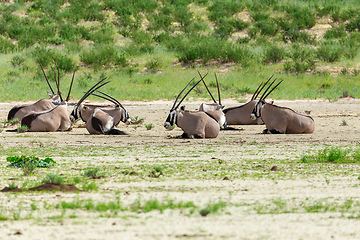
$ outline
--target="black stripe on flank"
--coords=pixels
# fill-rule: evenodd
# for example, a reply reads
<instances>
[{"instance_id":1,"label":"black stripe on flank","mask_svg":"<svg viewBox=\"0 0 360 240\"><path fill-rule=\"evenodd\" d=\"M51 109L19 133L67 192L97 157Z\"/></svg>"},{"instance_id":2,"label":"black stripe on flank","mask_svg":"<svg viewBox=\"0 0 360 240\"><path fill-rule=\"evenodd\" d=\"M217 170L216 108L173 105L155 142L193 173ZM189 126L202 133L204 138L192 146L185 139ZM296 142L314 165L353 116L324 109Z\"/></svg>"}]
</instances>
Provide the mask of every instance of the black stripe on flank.
<instances>
[{"instance_id":1,"label":"black stripe on flank","mask_svg":"<svg viewBox=\"0 0 360 240\"><path fill-rule=\"evenodd\" d=\"M32 120L33 121L41 114L31 113L33 114L29 114L24 117L21 122L21 125L24 125L28 127L29 130L31 127Z\"/></svg>"},{"instance_id":2,"label":"black stripe on flank","mask_svg":"<svg viewBox=\"0 0 360 240\"><path fill-rule=\"evenodd\" d=\"M22 108L25 106L21 106L19 107L13 107L8 114L8 118L7 119L8 121L14 118L15 114Z\"/></svg>"},{"instance_id":3,"label":"black stripe on flank","mask_svg":"<svg viewBox=\"0 0 360 240\"><path fill-rule=\"evenodd\" d=\"M205 112L207 115L213 119L218 123L218 119L217 121L214 116L211 115L207 112Z\"/></svg>"},{"instance_id":4,"label":"black stripe on flank","mask_svg":"<svg viewBox=\"0 0 360 240\"><path fill-rule=\"evenodd\" d=\"M94 129L95 130L102 133L103 134L104 134L104 130L103 129L101 120L95 117L94 117L90 120L92 120L92 126Z\"/></svg>"}]
</instances>

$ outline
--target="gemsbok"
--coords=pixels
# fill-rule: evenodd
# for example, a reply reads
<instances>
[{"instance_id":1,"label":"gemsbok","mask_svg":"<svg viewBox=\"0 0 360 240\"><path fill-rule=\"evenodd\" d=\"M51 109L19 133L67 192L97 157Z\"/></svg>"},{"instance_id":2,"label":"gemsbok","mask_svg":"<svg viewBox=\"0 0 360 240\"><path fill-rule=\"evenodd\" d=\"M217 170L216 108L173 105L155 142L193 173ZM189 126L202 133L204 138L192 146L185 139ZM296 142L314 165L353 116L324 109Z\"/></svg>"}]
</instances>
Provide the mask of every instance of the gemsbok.
<instances>
[{"instance_id":1,"label":"gemsbok","mask_svg":"<svg viewBox=\"0 0 360 240\"><path fill-rule=\"evenodd\" d=\"M249 114L251 114L253 109L254 109L255 105L258 101L256 99L262 90L267 84L271 79L274 76L271 76L265 83L261 83L256 90L253 95L250 101L242 105L238 106L230 107L223 110L223 113L224 111L226 117L227 125L260 125L264 124L264 123L261 118L253 119L249 118Z\"/></svg>"},{"instance_id":2,"label":"gemsbok","mask_svg":"<svg viewBox=\"0 0 360 240\"><path fill-rule=\"evenodd\" d=\"M276 79L275 79L264 92L263 94L257 102L250 116L250 118L254 120L260 118L265 122L266 128L262 133L283 134L292 134L313 133L315 129L314 119L310 116L295 112L295 111L289 108L277 106L266 102L265 99L282 81L281 81L274 87L268 92L267 92L272 85Z\"/></svg>"},{"instance_id":3,"label":"gemsbok","mask_svg":"<svg viewBox=\"0 0 360 240\"><path fill-rule=\"evenodd\" d=\"M50 98L48 99L42 99L34 103L30 104L25 104L14 106L9 112L7 117L8 121L16 118L21 122L22 118L27 114L31 112L39 112L49 110L55 108L55 106L60 104L61 100L59 93L55 94L55 93L51 85L41 64L40 62L40 64L41 68L49 87L51 91L51 95L49 92L48 94ZM56 86L58 84L55 77Z\"/></svg>"},{"instance_id":4,"label":"gemsbok","mask_svg":"<svg viewBox=\"0 0 360 240\"><path fill-rule=\"evenodd\" d=\"M202 103L199 108L199 111L203 111L208 113L210 114L218 121L220 128L226 127L227 123L225 115L223 111L224 106L221 104L221 100L220 91L218 80L216 75L215 73L215 77L217 85L218 95L219 101L217 102L208 87L204 80L206 74L203 78L198 70L199 75L205 87L206 88L214 103Z\"/></svg>"},{"instance_id":5,"label":"gemsbok","mask_svg":"<svg viewBox=\"0 0 360 240\"><path fill-rule=\"evenodd\" d=\"M64 131L71 130L71 123L68 112L67 107L67 103L69 99L75 75L75 70L74 72L69 89L68 94L65 100L63 100L59 87L60 83L60 77L58 77L57 89L58 89L59 96L62 100L60 104L51 109L40 112L31 112L27 114L22 118L21 123L22 126L27 126L27 131L34 132L53 132L59 130Z\"/></svg>"},{"instance_id":6,"label":"gemsbok","mask_svg":"<svg viewBox=\"0 0 360 240\"><path fill-rule=\"evenodd\" d=\"M219 135L220 127L218 121L212 116L212 112L194 111L185 110L185 108L183 105L179 110L179 107L182 102L195 86L199 84L202 80L198 81L183 97L177 105L177 102L180 96L183 92L190 84L194 80L192 79L187 85L179 94L176 99L174 103L164 124L164 127L169 130L176 124L179 128L180 127L184 132L181 137L188 138L215 138Z\"/></svg>"},{"instance_id":7,"label":"gemsbok","mask_svg":"<svg viewBox=\"0 0 360 240\"><path fill-rule=\"evenodd\" d=\"M120 135L125 134L119 130L115 129L115 128L119 123L121 121L128 125L131 123L131 119L128 114L126 110L123 106L118 100L107 94L103 92L98 90L99 87L93 87L79 100L70 116L70 117L74 123L79 117L86 123L86 128L90 134L101 134L116 135ZM82 104L82 103L89 95L93 95L107 100L115 104L115 106L100 106L96 105ZM100 87L103 85L99 85Z\"/></svg>"}]
</instances>

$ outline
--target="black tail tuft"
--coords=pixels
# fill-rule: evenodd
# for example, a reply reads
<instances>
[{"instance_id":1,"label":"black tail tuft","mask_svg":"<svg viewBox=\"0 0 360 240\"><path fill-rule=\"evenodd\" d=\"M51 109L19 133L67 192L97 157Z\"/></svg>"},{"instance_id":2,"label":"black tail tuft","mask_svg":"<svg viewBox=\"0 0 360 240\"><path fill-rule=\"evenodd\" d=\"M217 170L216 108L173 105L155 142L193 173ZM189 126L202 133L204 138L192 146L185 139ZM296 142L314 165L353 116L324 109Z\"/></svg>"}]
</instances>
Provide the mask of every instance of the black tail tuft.
<instances>
[{"instance_id":1,"label":"black tail tuft","mask_svg":"<svg viewBox=\"0 0 360 240\"><path fill-rule=\"evenodd\" d=\"M241 131L245 129L241 128L236 128L227 126L220 129L223 131L231 130L234 131Z\"/></svg>"},{"instance_id":2,"label":"black tail tuft","mask_svg":"<svg viewBox=\"0 0 360 240\"><path fill-rule=\"evenodd\" d=\"M114 128L112 129L105 134L107 135L128 135L128 134L124 132Z\"/></svg>"}]
</instances>

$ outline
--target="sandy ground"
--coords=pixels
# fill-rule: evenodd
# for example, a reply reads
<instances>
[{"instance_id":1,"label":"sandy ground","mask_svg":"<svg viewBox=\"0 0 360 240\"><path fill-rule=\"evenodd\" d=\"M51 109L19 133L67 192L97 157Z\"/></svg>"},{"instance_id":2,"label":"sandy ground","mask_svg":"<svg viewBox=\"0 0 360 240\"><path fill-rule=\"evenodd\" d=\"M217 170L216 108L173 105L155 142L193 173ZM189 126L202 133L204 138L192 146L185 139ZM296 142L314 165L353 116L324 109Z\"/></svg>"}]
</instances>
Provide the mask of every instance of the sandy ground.
<instances>
[{"instance_id":1,"label":"sandy ground","mask_svg":"<svg viewBox=\"0 0 360 240\"><path fill-rule=\"evenodd\" d=\"M0 239L360 239L360 224L359 217L354 219L346 217L339 211L319 213L291 212L278 214L260 214L254 210L257 203L265 206L277 199L288 201L290 206L302 206L303 201L315 202L325 199L331 202L343 202L349 199L360 202L359 189L359 167L355 165L348 166L344 164L327 170L321 169L320 174L313 173L305 174L307 170L299 171L291 176L285 166L281 171L289 177L281 178L275 177L256 178L238 177L236 172L230 172L230 181L225 181L221 178L205 179L188 179L185 172L184 179L165 177L160 180L142 179L134 181L118 181L114 178L103 182L98 192L64 193L28 193L24 194L0 193L0 203L3 209L14 209L13 205L21 202L42 201L55 202L60 200L69 201L77 198L88 199L114 200L116 196L115 191L120 192L123 203L130 203L140 197L144 199L164 199L169 198L185 201L192 201L200 205L220 200L231 203L224 212L203 217L198 214L188 215L178 210L153 211L148 213L130 213L126 216L118 217L93 217L89 214L74 219L68 218L57 220L37 216L28 220L12 220L0 221ZM296 160L307 152L313 152L326 146L345 146L356 147L360 141L360 101L348 98L332 102L321 100L275 101L276 105L289 107L299 112L311 111L311 116L315 119L316 129L313 134L299 135L261 135L264 126L235 126L239 131L222 131L217 139L180 139L168 138L182 133L181 128L167 131L162 127L172 103L167 101L141 102L123 102L131 117L146 118L143 124L137 127L120 124L119 128L130 135L124 136L92 136L83 128L74 128L72 132L40 133L27 133L21 134L3 131L0 135L0 146L7 148L13 147L60 146L88 147L90 151L93 146L109 146L124 147L124 152L120 155L98 153L93 157L74 156L70 158L57 157L73 168L84 168L89 160L92 165L111 164L122 159L135 166L138 162L175 164L179 161L189 160L190 165L195 161L206 164L215 159L221 159L229 163L242 165L250 161L254 166L265 165L268 160ZM6 165L5 157L0 152L1 175L0 189L4 188L12 177L13 171L4 170ZM5 119L10 108L17 103L0 103L0 119ZM196 109L200 105L199 100L185 103L187 109ZM233 100L224 100L224 106L239 105ZM189 152L203 151L200 157L190 157ZM147 131L144 125L151 122L155 127ZM160 147L168 150L170 157L160 151ZM271 174L267 168L261 171L267 175ZM206 153L205 149L216 149ZM137 149L135 153L131 152L131 148ZM247 172L239 170L239 175Z\"/></svg>"}]
</instances>

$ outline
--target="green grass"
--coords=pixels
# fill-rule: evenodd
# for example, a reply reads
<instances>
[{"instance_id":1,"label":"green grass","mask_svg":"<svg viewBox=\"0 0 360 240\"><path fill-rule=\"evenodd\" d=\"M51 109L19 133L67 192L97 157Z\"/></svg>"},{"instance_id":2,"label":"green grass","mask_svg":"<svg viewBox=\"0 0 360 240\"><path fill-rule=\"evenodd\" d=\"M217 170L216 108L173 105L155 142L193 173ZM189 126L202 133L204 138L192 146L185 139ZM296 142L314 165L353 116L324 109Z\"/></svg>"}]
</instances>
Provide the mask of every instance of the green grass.
<instances>
[{"instance_id":1,"label":"green grass","mask_svg":"<svg viewBox=\"0 0 360 240\"><path fill-rule=\"evenodd\" d=\"M333 1L266 1L260 4L256 1L195 1L189 0L169 3L164 0L156 1L102 1L72 2L64 7L60 2L48 3L38 0L33 0L28 4L0 2L1 15L0 58L0 101L35 100L46 98L48 89L38 65L38 61L42 62L48 72L53 63L58 61L62 74L62 91L70 84L72 70L77 69L72 98L79 99L87 89L104 76L108 76L111 82L104 90L120 100L145 100L174 99L180 88L197 75L197 70L211 73L207 80L214 83L213 71L218 73L223 97L240 99L244 89L252 93L259 84L273 74L284 82L271 96L277 99L321 98L338 99L345 90L352 96L360 97L357 75L357 69L346 74L334 75L319 67L356 68L359 61L359 42L360 34L358 33L359 7L354 1L345 1L340 4ZM337 27L328 31L324 38L313 38L302 30L312 28L315 23L325 21ZM205 91L192 92L191 97L200 98L208 97ZM231 63L227 71L219 71L223 63ZM238 19L245 15L250 19Z\"/></svg>"}]
</instances>

